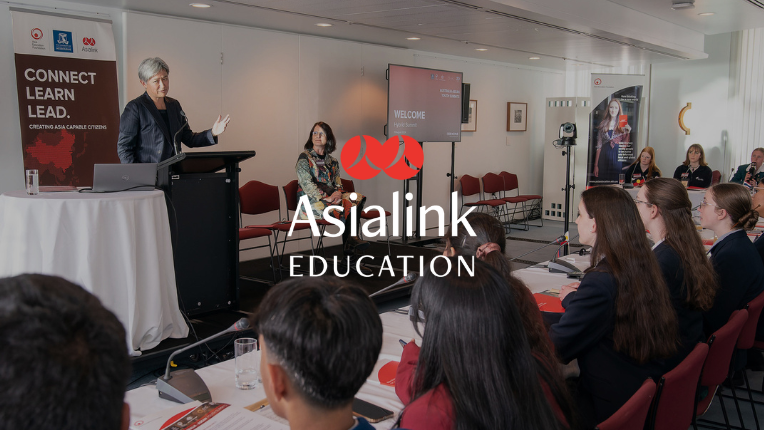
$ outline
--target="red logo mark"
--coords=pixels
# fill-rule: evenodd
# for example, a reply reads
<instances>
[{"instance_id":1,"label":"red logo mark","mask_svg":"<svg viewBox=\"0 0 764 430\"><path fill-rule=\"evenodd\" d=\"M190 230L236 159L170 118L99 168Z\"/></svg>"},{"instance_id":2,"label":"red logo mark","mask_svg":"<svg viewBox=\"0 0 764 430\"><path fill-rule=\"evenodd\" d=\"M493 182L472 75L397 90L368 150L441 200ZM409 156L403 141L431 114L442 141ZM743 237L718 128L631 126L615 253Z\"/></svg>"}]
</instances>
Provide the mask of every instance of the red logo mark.
<instances>
[{"instance_id":1,"label":"red logo mark","mask_svg":"<svg viewBox=\"0 0 764 430\"><path fill-rule=\"evenodd\" d=\"M96 42L95 43L95 39L85 37L87 38L83 38L83 44L85 45L94 46Z\"/></svg>"},{"instance_id":2,"label":"red logo mark","mask_svg":"<svg viewBox=\"0 0 764 430\"><path fill-rule=\"evenodd\" d=\"M601 85L602 82L600 78L596 78L598 79L595 79L594 84L595 85Z\"/></svg>"},{"instance_id":3,"label":"red logo mark","mask_svg":"<svg viewBox=\"0 0 764 430\"><path fill-rule=\"evenodd\" d=\"M350 139L343 147L340 158L343 165L348 174L355 179L364 180L375 177L383 170L390 178L401 180L408 179L416 175L423 164L423 149L416 140L408 136L403 136L404 148L403 156L396 162L392 164L398 154L399 142L399 136L392 137L383 144L371 136L363 135L366 142L366 150L364 155L358 163L351 165L357 159L361 149L361 136L356 136ZM407 165L406 160L414 167L413 169Z\"/></svg>"},{"instance_id":4,"label":"red logo mark","mask_svg":"<svg viewBox=\"0 0 764 430\"><path fill-rule=\"evenodd\" d=\"M38 40L43 37L43 33L39 28L35 28L31 30L31 35L33 39Z\"/></svg>"}]
</instances>

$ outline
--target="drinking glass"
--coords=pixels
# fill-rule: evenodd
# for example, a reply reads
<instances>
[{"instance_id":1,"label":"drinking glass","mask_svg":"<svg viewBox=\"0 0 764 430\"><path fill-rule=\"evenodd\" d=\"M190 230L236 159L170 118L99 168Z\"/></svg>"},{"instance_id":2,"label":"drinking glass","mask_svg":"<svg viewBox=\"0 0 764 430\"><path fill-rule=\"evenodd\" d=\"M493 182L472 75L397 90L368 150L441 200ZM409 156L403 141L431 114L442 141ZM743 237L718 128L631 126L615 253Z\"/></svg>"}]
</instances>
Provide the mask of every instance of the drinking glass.
<instances>
[{"instance_id":1,"label":"drinking glass","mask_svg":"<svg viewBox=\"0 0 764 430\"><path fill-rule=\"evenodd\" d=\"M235 358L235 379L237 388L247 390L256 388L260 376L259 373L260 356L257 347L257 339L251 338L240 338L235 340L234 344Z\"/></svg>"},{"instance_id":2,"label":"drinking glass","mask_svg":"<svg viewBox=\"0 0 764 430\"><path fill-rule=\"evenodd\" d=\"M39 174L37 169L27 169L26 172L26 188L27 194L32 195L39 195Z\"/></svg>"}]
</instances>

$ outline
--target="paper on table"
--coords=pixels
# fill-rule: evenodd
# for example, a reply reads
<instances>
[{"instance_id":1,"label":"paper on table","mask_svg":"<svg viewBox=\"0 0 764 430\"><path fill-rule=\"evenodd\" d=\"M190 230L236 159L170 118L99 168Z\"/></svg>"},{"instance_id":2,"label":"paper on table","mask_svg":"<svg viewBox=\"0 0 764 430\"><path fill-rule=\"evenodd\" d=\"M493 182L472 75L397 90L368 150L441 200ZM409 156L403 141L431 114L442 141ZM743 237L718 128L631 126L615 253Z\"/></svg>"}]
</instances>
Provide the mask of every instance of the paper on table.
<instances>
[{"instance_id":1,"label":"paper on table","mask_svg":"<svg viewBox=\"0 0 764 430\"><path fill-rule=\"evenodd\" d=\"M241 408L235 407L225 404L192 402L184 405L179 405L145 417L131 424L130 428L134 430L167 430L192 429L205 430L229 428L235 428L239 430L288 430L290 426L282 424L257 413Z\"/></svg>"}]
</instances>

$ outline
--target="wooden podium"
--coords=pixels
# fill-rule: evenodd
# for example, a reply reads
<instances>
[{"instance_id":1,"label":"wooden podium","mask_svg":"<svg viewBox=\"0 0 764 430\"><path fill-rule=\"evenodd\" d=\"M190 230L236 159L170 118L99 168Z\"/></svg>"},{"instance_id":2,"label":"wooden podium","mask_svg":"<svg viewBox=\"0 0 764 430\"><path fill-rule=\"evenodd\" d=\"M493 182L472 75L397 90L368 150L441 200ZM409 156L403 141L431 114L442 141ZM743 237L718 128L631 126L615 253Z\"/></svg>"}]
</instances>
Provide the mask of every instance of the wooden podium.
<instances>
[{"instance_id":1,"label":"wooden podium","mask_svg":"<svg viewBox=\"0 0 764 430\"><path fill-rule=\"evenodd\" d=\"M188 317L222 309L237 310L239 306L238 263L238 251L239 163L255 156L255 151L236 151L232 152L192 152L179 154L158 164L157 184L165 193L167 203L172 240L175 272L180 308Z\"/></svg>"}]
</instances>

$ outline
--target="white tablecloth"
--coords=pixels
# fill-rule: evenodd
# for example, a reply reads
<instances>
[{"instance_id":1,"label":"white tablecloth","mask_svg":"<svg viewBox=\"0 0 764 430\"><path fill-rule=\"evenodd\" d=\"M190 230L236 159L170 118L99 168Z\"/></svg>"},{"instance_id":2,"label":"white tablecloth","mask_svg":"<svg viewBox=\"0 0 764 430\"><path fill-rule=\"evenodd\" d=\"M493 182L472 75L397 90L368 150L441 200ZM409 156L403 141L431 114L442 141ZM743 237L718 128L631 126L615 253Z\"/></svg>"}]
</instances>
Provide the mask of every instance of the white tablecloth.
<instances>
[{"instance_id":1,"label":"white tablecloth","mask_svg":"<svg viewBox=\"0 0 764 430\"><path fill-rule=\"evenodd\" d=\"M383 326L383 344L377 364L356 397L395 412L397 416L403 406L394 391L394 387L382 384L378 377L380 369L391 361L399 361L403 350L398 340L408 341L413 338L421 345L421 339L416 333L407 314L394 311L381 314ZM261 384L255 389L246 391L235 388L234 381L234 361L230 360L225 362L198 370L197 372L210 389L213 401L244 407L265 399L265 395ZM132 423L147 415L175 406L175 402L158 398L158 393L154 385L149 385L126 392L126 400L130 405ZM536 293L552 288L556 288L574 281L559 273L549 273L547 269L535 268L526 268L513 273L524 281L532 292ZM588 268L589 256L579 256L575 254L563 258L582 269ZM374 425L376 429L390 429L396 420L390 419Z\"/></svg>"},{"instance_id":2,"label":"white tablecloth","mask_svg":"<svg viewBox=\"0 0 764 430\"><path fill-rule=\"evenodd\" d=\"M36 196L28 196L25 191L15 191L0 195L0 278L27 273L39 273L60 276L83 287L97 296L107 308L114 312L126 329L128 344L137 356L137 351L150 349L167 337L182 338L188 336L188 328L179 310L174 271L172 249L166 205L162 191L93 194L67 192L57 193L42 193Z\"/></svg>"}]
</instances>

